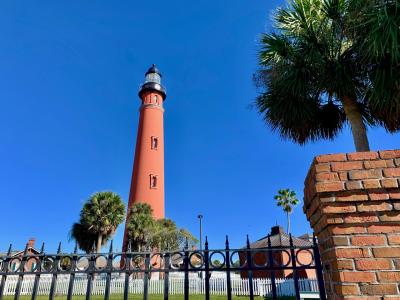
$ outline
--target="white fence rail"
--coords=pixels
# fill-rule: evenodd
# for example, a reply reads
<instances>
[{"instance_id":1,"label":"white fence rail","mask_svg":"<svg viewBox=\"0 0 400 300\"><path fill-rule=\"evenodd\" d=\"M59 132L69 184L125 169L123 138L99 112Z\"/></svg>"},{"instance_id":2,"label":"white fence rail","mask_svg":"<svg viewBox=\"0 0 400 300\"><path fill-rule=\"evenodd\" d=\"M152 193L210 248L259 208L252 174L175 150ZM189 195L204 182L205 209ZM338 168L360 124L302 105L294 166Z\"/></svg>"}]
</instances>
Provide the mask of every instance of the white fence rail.
<instances>
[{"instance_id":1,"label":"white fence rail","mask_svg":"<svg viewBox=\"0 0 400 300\"><path fill-rule=\"evenodd\" d=\"M295 292L293 279L276 279L277 292L278 296L290 296L295 295ZM272 293L271 279L254 279L253 284L254 294L262 296L269 295ZM236 278L231 280L232 294L237 295L249 295L249 279L244 279ZM225 295L227 292L226 278L210 278L210 294L215 295ZM205 280L198 278L191 278L189 281L189 288L190 294L205 294ZM184 294L184 279L178 278L169 279L169 294ZM318 292L318 284L316 279L299 279L300 291L309 291ZM38 295L44 295L49 294L52 279L51 276L41 276L39 283ZM63 295L67 294L69 281L69 275L59 275L57 283L57 295ZM86 295L87 279L83 278L75 278L74 284L73 295ZM164 280L152 279L149 282L149 294L163 294L164 288ZM124 290L124 276L111 279L111 294L122 294ZM143 294L143 279L131 279L129 282L129 292L133 294ZM24 278L21 291L21 295L31 295L33 289L34 277L27 275ZM94 279L93 286L92 295L100 295L104 294L106 281L105 278L99 278ZM14 295L18 279L18 276L8 276L4 292L7 295Z\"/></svg>"}]
</instances>

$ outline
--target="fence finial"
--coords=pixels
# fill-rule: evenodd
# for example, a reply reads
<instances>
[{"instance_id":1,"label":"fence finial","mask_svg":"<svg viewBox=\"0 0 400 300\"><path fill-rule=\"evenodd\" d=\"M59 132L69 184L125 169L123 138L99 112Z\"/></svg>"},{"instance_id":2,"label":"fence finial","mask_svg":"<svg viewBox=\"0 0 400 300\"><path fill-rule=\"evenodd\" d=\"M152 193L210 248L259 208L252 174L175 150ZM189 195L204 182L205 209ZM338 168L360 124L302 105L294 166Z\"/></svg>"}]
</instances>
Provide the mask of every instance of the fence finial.
<instances>
[{"instance_id":1,"label":"fence finial","mask_svg":"<svg viewBox=\"0 0 400 300\"><path fill-rule=\"evenodd\" d=\"M109 251L109 253L112 253L113 251L113 240L111 240Z\"/></svg>"},{"instance_id":2,"label":"fence finial","mask_svg":"<svg viewBox=\"0 0 400 300\"><path fill-rule=\"evenodd\" d=\"M76 254L78 250L78 245L76 241L74 249L74 254Z\"/></svg>"},{"instance_id":3,"label":"fence finial","mask_svg":"<svg viewBox=\"0 0 400 300\"><path fill-rule=\"evenodd\" d=\"M289 237L290 247L293 247L293 242L292 235L290 232Z\"/></svg>"},{"instance_id":4,"label":"fence finial","mask_svg":"<svg viewBox=\"0 0 400 300\"><path fill-rule=\"evenodd\" d=\"M127 247L128 252L132 252L132 243L130 239L128 242L128 249Z\"/></svg>"},{"instance_id":5,"label":"fence finial","mask_svg":"<svg viewBox=\"0 0 400 300\"><path fill-rule=\"evenodd\" d=\"M205 249L208 250L208 245L209 247L208 241L208 237L206 234L205 239Z\"/></svg>"},{"instance_id":6,"label":"fence finial","mask_svg":"<svg viewBox=\"0 0 400 300\"><path fill-rule=\"evenodd\" d=\"M61 241L60 241L58 246L57 253L57 254L61 253Z\"/></svg>"},{"instance_id":7,"label":"fence finial","mask_svg":"<svg viewBox=\"0 0 400 300\"><path fill-rule=\"evenodd\" d=\"M8 257L11 253L12 249L12 244L10 244L9 247L7 254Z\"/></svg>"},{"instance_id":8,"label":"fence finial","mask_svg":"<svg viewBox=\"0 0 400 300\"><path fill-rule=\"evenodd\" d=\"M44 248L45 244L46 243L42 242L42 247L41 245L40 253L43 254L44 252Z\"/></svg>"},{"instance_id":9,"label":"fence finial","mask_svg":"<svg viewBox=\"0 0 400 300\"><path fill-rule=\"evenodd\" d=\"M189 246L188 242L188 238L186 236L185 241L185 250L188 250Z\"/></svg>"},{"instance_id":10,"label":"fence finial","mask_svg":"<svg viewBox=\"0 0 400 300\"><path fill-rule=\"evenodd\" d=\"M229 249L229 242L228 235L226 235L226 239L225 243L226 249Z\"/></svg>"},{"instance_id":11,"label":"fence finial","mask_svg":"<svg viewBox=\"0 0 400 300\"><path fill-rule=\"evenodd\" d=\"M24 250L24 254L22 255L26 255L28 251L29 246L29 242L28 244L27 242Z\"/></svg>"},{"instance_id":12,"label":"fence finial","mask_svg":"<svg viewBox=\"0 0 400 300\"><path fill-rule=\"evenodd\" d=\"M251 248L250 247L249 235L247 233L246 238L246 244L247 248Z\"/></svg>"}]
</instances>

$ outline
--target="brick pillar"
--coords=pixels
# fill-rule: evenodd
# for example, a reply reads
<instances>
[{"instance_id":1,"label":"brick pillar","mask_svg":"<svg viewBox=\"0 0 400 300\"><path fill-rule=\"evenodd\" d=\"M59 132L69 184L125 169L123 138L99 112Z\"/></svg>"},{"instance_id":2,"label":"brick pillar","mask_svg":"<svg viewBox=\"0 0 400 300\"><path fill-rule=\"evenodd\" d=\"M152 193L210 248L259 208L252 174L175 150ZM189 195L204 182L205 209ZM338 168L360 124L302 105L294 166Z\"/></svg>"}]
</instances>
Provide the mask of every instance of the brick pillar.
<instances>
[{"instance_id":1,"label":"brick pillar","mask_svg":"<svg viewBox=\"0 0 400 300\"><path fill-rule=\"evenodd\" d=\"M317 156L311 166L305 182L304 199L304 210L319 241L328 299L400 299L399 287L400 275L400 150L323 155Z\"/></svg>"}]
</instances>

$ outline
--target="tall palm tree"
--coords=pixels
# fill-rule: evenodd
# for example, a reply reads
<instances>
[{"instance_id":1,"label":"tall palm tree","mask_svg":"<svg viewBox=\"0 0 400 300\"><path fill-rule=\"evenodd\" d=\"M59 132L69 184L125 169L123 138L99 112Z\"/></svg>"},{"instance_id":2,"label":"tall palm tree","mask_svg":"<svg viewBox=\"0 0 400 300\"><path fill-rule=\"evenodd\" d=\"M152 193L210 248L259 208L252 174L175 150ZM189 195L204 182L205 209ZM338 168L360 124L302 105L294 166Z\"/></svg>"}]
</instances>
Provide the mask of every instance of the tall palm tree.
<instances>
[{"instance_id":1,"label":"tall palm tree","mask_svg":"<svg viewBox=\"0 0 400 300\"><path fill-rule=\"evenodd\" d=\"M293 209L299 202L299 201L296 196L295 192L289 189L280 189L274 199L277 200L277 206L282 207L283 211L286 213L287 219L287 232L290 233L290 214L292 213Z\"/></svg>"},{"instance_id":2,"label":"tall palm tree","mask_svg":"<svg viewBox=\"0 0 400 300\"><path fill-rule=\"evenodd\" d=\"M400 130L400 0L289 0L289 5L285 8L279 8L274 15L274 32L262 35L259 56L260 71L255 75L256 84L263 89L263 93L256 99L256 104L266 123L283 136L300 144L319 139L333 139L342 129L346 122L350 123L356 151L370 151L367 133L367 126L381 125L390 133Z\"/></svg>"},{"instance_id":3,"label":"tall palm tree","mask_svg":"<svg viewBox=\"0 0 400 300\"><path fill-rule=\"evenodd\" d=\"M80 222L74 224L71 231L71 236L77 241L80 248L85 251L90 250L90 244L94 240L96 244L96 252L99 253L103 244L114 234L119 224L123 223L125 216L125 206L121 198L118 194L108 191L94 193L85 203L80 213Z\"/></svg>"}]
</instances>

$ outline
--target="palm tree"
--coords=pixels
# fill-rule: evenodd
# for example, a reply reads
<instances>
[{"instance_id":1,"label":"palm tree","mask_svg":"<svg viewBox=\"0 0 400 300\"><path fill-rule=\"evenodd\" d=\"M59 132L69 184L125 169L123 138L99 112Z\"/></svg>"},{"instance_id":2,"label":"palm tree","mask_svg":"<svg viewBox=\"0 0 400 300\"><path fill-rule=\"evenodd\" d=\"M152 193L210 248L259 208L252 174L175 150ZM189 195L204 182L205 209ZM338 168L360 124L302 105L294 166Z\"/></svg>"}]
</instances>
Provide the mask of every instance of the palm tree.
<instances>
[{"instance_id":1,"label":"palm tree","mask_svg":"<svg viewBox=\"0 0 400 300\"><path fill-rule=\"evenodd\" d=\"M369 151L369 143L366 131L368 126L380 125L391 133L400 130L400 0L289 0L288 8L280 8L274 13L275 32L262 35L259 56L260 69L255 76L255 83L264 90L256 100L256 104L265 121L274 131L278 131L283 138L288 138L300 144L320 139L333 139L342 129L346 122L350 123L356 151Z\"/></svg>"},{"instance_id":2,"label":"palm tree","mask_svg":"<svg viewBox=\"0 0 400 300\"><path fill-rule=\"evenodd\" d=\"M294 207L298 204L299 200L297 199L296 194L295 192L289 189L281 189L278 191L278 195L274 196L274 199L277 200L277 206L282 207L283 210L286 214L287 218L287 232L290 233L290 215L292 212Z\"/></svg>"},{"instance_id":3,"label":"palm tree","mask_svg":"<svg viewBox=\"0 0 400 300\"><path fill-rule=\"evenodd\" d=\"M125 206L120 196L115 193L108 191L94 193L84 204L80 214L80 222L74 224L71 231L71 235L77 242L80 248L86 252L90 252L90 247L95 241L96 245L96 252L100 253L102 245L114 234L119 224L123 223L125 216Z\"/></svg>"},{"instance_id":4,"label":"palm tree","mask_svg":"<svg viewBox=\"0 0 400 300\"><path fill-rule=\"evenodd\" d=\"M134 203L129 213L130 218L127 225L128 237L129 240L132 244L132 250L137 251L141 251L143 247L148 245L150 237L154 229L154 220L152 216L152 208L148 204L144 203Z\"/></svg>"}]
</instances>

